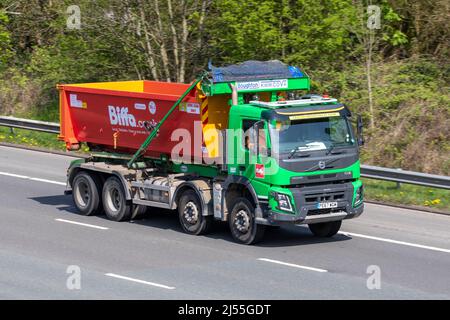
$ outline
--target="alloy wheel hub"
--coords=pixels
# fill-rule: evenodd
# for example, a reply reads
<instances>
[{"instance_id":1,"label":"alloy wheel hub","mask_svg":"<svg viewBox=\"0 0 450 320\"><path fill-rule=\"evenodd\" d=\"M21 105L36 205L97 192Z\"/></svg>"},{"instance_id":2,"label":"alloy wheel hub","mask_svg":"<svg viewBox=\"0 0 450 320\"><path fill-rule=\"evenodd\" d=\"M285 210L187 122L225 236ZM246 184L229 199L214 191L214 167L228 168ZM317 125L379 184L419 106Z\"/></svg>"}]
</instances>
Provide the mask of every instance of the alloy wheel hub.
<instances>
[{"instance_id":1,"label":"alloy wheel hub","mask_svg":"<svg viewBox=\"0 0 450 320\"><path fill-rule=\"evenodd\" d=\"M242 233L246 233L249 231L250 227L250 218L247 212L243 210L240 210L236 215L235 221L234 224L237 230Z\"/></svg>"},{"instance_id":2,"label":"alloy wheel hub","mask_svg":"<svg viewBox=\"0 0 450 320\"><path fill-rule=\"evenodd\" d=\"M183 212L184 218L189 224L193 224L197 223L198 219L198 209L196 205L192 202L188 202L185 207L184 211Z\"/></svg>"}]
</instances>

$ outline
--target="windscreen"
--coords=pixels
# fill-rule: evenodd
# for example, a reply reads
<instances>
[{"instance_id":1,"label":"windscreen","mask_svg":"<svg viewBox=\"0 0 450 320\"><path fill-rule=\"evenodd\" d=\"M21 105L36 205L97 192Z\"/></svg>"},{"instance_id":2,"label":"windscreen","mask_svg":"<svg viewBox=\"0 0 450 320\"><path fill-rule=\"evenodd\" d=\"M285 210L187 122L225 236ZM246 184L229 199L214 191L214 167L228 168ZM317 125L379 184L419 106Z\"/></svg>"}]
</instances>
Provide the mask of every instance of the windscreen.
<instances>
[{"instance_id":1,"label":"windscreen","mask_svg":"<svg viewBox=\"0 0 450 320\"><path fill-rule=\"evenodd\" d=\"M350 123L346 117L342 116L336 116L332 117L326 117L307 119L292 121L288 124L282 125L281 126L272 124L269 126L271 135L272 147L273 151L280 154L295 152L299 154L303 152L332 149L342 147L346 147L355 146L355 141Z\"/></svg>"}]
</instances>

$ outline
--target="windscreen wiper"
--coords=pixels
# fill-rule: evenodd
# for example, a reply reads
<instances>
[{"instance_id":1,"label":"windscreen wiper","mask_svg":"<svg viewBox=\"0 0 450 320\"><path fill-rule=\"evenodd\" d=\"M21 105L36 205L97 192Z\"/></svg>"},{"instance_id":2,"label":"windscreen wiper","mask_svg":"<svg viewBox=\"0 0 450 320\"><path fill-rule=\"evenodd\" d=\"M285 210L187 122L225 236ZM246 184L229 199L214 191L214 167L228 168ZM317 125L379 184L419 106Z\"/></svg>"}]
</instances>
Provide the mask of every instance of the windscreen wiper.
<instances>
[{"instance_id":1,"label":"windscreen wiper","mask_svg":"<svg viewBox=\"0 0 450 320\"><path fill-rule=\"evenodd\" d=\"M327 155L331 154L329 153L333 154L337 154L346 153L346 151L342 151L341 149L341 151L333 152L334 148L335 150L336 145L334 144L333 143L327 151L326 154Z\"/></svg>"},{"instance_id":2,"label":"windscreen wiper","mask_svg":"<svg viewBox=\"0 0 450 320\"><path fill-rule=\"evenodd\" d=\"M331 144L330 148L327 150L326 155L329 155L335 147L335 144Z\"/></svg>"},{"instance_id":3,"label":"windscreen wiper","mask_svg":"<svg viewBox=\"0 0 450 320\"><path fill-rule=\"evenodd\" d=\"M288 157L288 159L290 159L299 151L300 151L299 147L295 147L297 148L292 149ZM308 153L304 153L299 156L301 157L308 157L312 154Z\"/></svg>"}]
</instances>

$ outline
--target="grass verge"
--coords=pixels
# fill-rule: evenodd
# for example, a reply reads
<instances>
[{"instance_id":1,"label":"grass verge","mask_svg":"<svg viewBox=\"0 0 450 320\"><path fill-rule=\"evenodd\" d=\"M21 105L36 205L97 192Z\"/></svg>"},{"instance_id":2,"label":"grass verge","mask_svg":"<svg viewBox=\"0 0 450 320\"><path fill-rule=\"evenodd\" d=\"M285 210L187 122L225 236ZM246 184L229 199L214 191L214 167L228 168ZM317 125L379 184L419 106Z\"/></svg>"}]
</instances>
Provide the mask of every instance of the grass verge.
<instances>
[{"instance_id":1,"label":"grass verge","mask_svg":"<svg viewBox=\"0 0 450 320\"><path fill-rule=\"evenodd\" d=\"M13 129L5 127L0 127L0 142L3 142L19 144L30 146L37 147L47 148L52 150L65 151L65 143L58 140L56 134L35 131L19 129L15 128Z\"/></svg>"},{"instance_id":2,"label":"grass verge","mask_svg":"<svg viewBox=\"0 0 450 320\"><path fill-rule=\"evenodd\" d=\"M450 212L450 190L441 189L407 184L397 184L396 182L384 181L363 178L363 180L365 191L365 200L373 200L385 203L408 205L441 210L441 211Z\"/></svg>"}]
</instances>

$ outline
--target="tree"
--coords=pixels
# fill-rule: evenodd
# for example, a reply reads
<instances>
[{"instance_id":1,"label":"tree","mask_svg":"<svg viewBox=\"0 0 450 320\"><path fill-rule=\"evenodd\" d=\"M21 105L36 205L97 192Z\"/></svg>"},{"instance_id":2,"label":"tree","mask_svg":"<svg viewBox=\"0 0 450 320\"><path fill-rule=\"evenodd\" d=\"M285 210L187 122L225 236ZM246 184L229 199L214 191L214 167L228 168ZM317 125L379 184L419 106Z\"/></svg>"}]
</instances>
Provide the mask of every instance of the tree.
<instances>
[{"instance_id":1,"label":"tree","mask_svg":"<svg viewBox=\"0 0 450 320\"><path fill-rule=\"evenodd\" d=\"M202 61L205 65L207 60L203 56L204 25L212 0L156 0L152 1L136 0L129 0L125 1L110 1L103 7L97 5L96 14L89 14L85 19L87 25L93 35L108 38L114 37L135 61L136 72L142 77L149 77L155 80L174 81L184 82L188 77L192 76L192 70L195 69L194 63Z\"/></svg>"},{"instance_id":2,"label":"tree","mask_svg":"<svg viewBox=\"0 0 450 320\"><path fill-rule=\"evenodd\" d=\"M9 19L4 10L0 10L0 71L5 69L6 67L8 62L12 56L11 38L11 34L10 33L6 27L9 21Z\"/></svg>"}]
</instances>

